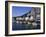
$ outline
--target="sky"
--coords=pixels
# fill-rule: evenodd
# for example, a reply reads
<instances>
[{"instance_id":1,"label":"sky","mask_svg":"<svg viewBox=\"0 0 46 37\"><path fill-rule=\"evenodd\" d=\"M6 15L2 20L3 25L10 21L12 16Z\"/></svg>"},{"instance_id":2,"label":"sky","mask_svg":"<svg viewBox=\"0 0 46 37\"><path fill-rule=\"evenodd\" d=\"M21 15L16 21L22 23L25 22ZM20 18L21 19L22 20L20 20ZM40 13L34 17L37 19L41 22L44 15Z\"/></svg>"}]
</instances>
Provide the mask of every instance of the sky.
<instances>
[{"instance_id":1,"label":"sky","mask_svg":"<svg viewBox=\"0 0 46 37\"><path fill-rule=\"evenodd\" d=\"M16 6L12 6L12 17L22 16L23 15L30 11L32 8L30 7L24 7Z\"/></svg>"}]
</instances>

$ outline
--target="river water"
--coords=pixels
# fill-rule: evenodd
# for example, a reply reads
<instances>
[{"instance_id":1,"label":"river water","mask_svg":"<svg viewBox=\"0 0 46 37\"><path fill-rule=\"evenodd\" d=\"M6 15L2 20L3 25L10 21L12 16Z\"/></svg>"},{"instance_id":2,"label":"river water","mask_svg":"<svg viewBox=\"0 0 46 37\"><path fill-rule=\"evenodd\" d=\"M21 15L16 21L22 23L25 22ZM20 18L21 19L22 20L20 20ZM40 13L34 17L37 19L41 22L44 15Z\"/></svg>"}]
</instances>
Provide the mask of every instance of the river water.
<instances>
[{"instance_id":1,"label":"river water","mask_svg":"<svg viewBox=\"0 0 46 37\"><path fill-rule=\"evenodd\" d=\"M23 24L25 23L21 24L19 23L17 24L16 22L12 22L12 30L29 30L36 29L40 29L40 24L36 25L38 26L34 26L31 24Z\"/></svg>"}]
</instances>

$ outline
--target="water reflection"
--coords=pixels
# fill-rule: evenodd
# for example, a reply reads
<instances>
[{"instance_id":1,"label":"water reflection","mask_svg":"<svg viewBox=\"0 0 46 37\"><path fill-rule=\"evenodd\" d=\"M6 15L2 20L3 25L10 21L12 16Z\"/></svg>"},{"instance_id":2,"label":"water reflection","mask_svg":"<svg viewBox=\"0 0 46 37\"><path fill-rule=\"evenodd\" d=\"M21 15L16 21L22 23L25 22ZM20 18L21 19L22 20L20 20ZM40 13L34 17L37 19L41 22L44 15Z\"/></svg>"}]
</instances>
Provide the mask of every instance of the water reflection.
<instances>
[{"instance_id":1,"label":"water reflection","mask_svg":"<svg viewBox=\"0 0 46 37\"><path fill-rule=\"evenodd\" d=\"M14 22L12 24L12 30L27 30L36 29L40 29L40 24L39 22L37 26L35 26L31 25L33 24L26 24L22 23L22 24Z\"/></svg>"}]
</instances>

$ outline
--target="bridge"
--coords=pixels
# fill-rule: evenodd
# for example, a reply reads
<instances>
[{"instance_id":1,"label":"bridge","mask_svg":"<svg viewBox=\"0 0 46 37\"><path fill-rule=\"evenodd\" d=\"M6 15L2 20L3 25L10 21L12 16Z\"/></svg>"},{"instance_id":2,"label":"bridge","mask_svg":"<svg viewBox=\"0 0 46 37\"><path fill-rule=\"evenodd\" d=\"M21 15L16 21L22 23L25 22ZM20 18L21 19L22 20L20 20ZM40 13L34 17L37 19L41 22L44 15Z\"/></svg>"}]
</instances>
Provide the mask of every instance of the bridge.
<instances>
[{"instance_id":1,"label":"bridge","mask_svg":"<svg viewBox=\"0 0 46 37\"><path fill-rule=\"evenodd\" d=\"M22 24L24 23L25 24L30 24L35 23L36 26L37 23L35 22L40 22L40 15L39 8L32 8L32 12L31 10L25 14L21 16L14 17L15 20L12 22L14 22Z\"/></svg>"}]
</instances>

